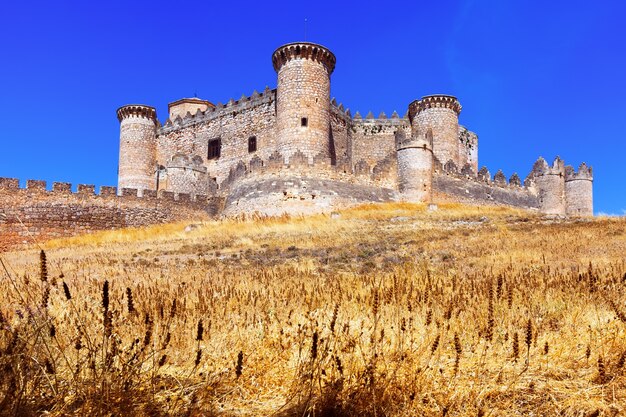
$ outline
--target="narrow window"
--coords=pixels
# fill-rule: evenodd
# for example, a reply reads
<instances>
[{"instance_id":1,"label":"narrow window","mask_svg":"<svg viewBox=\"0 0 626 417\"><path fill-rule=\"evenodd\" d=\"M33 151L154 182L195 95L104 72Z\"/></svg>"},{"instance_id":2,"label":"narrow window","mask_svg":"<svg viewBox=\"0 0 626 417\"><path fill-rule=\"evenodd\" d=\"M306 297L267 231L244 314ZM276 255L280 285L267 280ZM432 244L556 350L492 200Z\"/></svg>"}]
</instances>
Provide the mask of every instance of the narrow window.
<instances>
[{"instance_id":1,"label":"narrow window","mask_svg":"<svg viewBox=\"0 0 626 417\"><path fill-rule=\"evenodd\" d=\"M208 159L217 159L220 157L221 151L221 139L220 138L216 139L209 140L208 147Z\"/></svg>"},{"instance_id":2,"label":"narrow window","mask_svg":"<svg viewBox=\"0 0 626 417\"><path fill-rule=\"evenodd\" d=\"M257 148L257 139L255 136L251 136L248 140L248 152L251 153L256 152Z\"/></svg>"},{"instance_id":3,"label":"narrow window","mask_svg":"<svg viewBox=\"0 0 626 417\"><path fill-rule=\"evenodd\" d=\"M301 126L303 127L307 127L308 125L308 118L304 117L302 117L301 120Z\"/></svg>"}]
</instances>

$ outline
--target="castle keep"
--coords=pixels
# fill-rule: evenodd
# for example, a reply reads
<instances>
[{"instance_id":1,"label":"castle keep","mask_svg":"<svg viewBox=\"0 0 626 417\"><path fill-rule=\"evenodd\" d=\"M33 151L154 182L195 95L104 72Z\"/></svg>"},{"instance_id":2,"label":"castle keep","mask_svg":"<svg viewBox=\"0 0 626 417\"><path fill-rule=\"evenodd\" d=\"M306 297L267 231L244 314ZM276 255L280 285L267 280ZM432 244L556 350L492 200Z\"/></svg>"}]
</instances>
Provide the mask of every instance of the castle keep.
<instances>
[{"instance_id":1,"label":"castle keep","mask_svg":"<svg viewBox=\"0 0 626 417\"><path fill-rule=\"evenodd\" d=\"M92 185L78 185L76 193L68 183L54 183L50 191L45 182L29 180L23 189L16 179L0 177L0 250L27 240L27 234L41 239L90 231L184 220L255 213L268 215L317 213L361 203L391 201L428 202L455 202L504 205L534 210L552 215L593 216L592 189L592 170L583 163L576 171L557 157L551 165L540 157L524 181L515 173L508 180L500 170L493 177L486 167L478 169L478 136L458 123L462 106L454 96L430 95L409 103L406 115L354 115L330 96L330 81L336 62L334 54L322 45L300 42L281 46L272 54L272 63L277 75L277 88L216 105L200 98L185 98L169 104L169 118L161 125L154 107L143 105L126 105L117 110L120 127L120 149L118 187L102 187L97 195Z\"/></svg>"},{"instance_id":2,"label":"castle keep","mask_svg":"<svg viewBox=\"0 0 626 417\"><path fill-rule=\"evenodd\" d=\"M493 177L485 167L478 170L478 136L461 125L458 120L462 107L455 97L444 95L427 96L409 103L407 115L402 118L395 112L389 117L382 113L378 116L354 114L330 98L330 80L336 64L335 56L329 49L313 43L301 42L281 46L272 54L272 63L277 75L277 88L217 105L197 98L182 99L169 104L169 118L161 125L152 106L130 105L119 108L117 114L121 125L120 134L119 189L163 191L224 198L223 213L227 215L257 212L271 215L285 213L314 213L357 203L396 200L419 202L457 201L479 204L499 204L538 210L547 214L592 216L592 170L582 163L577 172L557 158L551 166L540 157L524 182L515 173L508 181L500 170Z\"/></svg>"}]
</instances>

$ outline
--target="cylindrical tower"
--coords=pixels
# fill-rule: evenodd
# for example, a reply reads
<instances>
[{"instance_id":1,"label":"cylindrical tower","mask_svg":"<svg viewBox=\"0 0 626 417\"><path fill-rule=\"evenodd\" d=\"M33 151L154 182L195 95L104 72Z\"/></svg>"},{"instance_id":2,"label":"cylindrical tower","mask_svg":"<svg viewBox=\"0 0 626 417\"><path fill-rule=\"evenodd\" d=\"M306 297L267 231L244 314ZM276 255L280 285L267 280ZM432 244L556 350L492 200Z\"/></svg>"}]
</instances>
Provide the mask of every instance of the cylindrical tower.
<instances>
[{"instance_id":1,"label":"cylindrical tower","mask_svg":"<svg viewBox=\"0 0 626 417\"><path fill-rule=\"evenodd\" d=\"M592 185L593 179L592 168L583 163L579 167L576 173L573 167L569 166L565 167L565 191L566 213L569 216L593 216L593 204Z\"/></svg>"},{"instance_id":2,"label":"cylindrical tower","mask_svg":"<svg viewBox=\"0 0 626 417\"><path fill-rule=\"evenodd\" d=\"M543 158L539 158L534 164L532 174L533 179L538 192L539 204L540 209L544 214L566 215L565 204L565 190L564 163L558 156L551 167Z\"/></svg>"},{"instance_id":3,"label":"cylindrical tower","mask_svg":"<svg viewBox=\"0 0 626 417\"><path fill-rule=\"evenodd\" d=\"M156 190L156 127L157 121L155 108L143 105L127 105L117 109L117 116L120 123L120 150L118 174L118 189L127 188Z\"/></svg>"},{"instance_id":4,"label":"cylindrical tower","mask_svg":"<svg viewBox=\"0 0 626 417\"><path fill-rule=\"evenodd\" d=\"M288 162L291 155L298 150L308 157L310 164L316 156L331 162L330 118L330 76L334 69L336 61L334 54L323 46L311 43L301 42L281 46L272 55L273 66L278 75L276 99L276 133L278 149Z\"/></svg>"},{"instance_id":5,"label":"cylindrical tower","mask_svg":"<svg viewBox=\"0 0 626 417\"><path fill-rule=\"evenodd\" d=\"M398 186L400 194L404 200L414 202L430 202L432 194L433 143L433 134L431 128L422 133L412 125L417 119L411 118L412 132L410 138L405 138L402 130L399 130L396 134L397 166L398 172Z\"/></svg>"},{"instance_id":6,"label":"cylindrical tower","mask_svg":"<svg viewBox=\"0 0 626 417\"><path fill-rule=\"evenodd\" d=\"M462 107L455 97L447 95L430 95L414 101L409 106L409 116L413 129L417 129L418 135L422 136L430 129L432 130L433 138L432 148L434 156L444 165L450 160L454 162L458 167L462 167L466 162L459 154L459 128L458 117L461 111Z\"/></svg>"}]
</instances>

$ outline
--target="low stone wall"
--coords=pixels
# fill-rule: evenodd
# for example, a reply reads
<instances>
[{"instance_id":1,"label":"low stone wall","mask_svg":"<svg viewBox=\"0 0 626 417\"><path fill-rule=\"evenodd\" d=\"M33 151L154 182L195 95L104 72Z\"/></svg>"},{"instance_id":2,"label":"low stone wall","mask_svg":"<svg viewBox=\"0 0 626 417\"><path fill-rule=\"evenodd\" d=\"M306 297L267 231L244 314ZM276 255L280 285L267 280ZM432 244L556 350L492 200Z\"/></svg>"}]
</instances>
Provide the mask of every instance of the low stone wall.
<instances>
[{"instance_id":1,"label":"low stone wall","mask_svg":"<svg viewBox=\"0 0 626 417\"><path fill-rule=\"evenodd\" d=\"M233 216L253 213L272 216L284 214L307 214L326 213L333 210L370 202L380 202L393 201L397 199L397 193L393 190L369 185L355 184L339 180L305 177L287 171L241 179L234 184L225 202L224 216Z\"/></svg>"},{"instance_id":2,"label":"low stone wall","mask_svg":"<svg viewBox=\"0 0 626 417\"><path fill-rule=\"evenodd\" d=\"M469 178L451 175L444 173L435 173L433 176L433 201L438 202L457 202L476 205L503 205L527 209L539 209L539 204L538 197L527 188L508 184L502 185L498 185L492 182L485 182Z\"/></svg>"},{"instance_id":3,"label":"low stone wall","mask_svg":"<svg viewBox=\"0 0 626 417\"><path fill-rule=\"evenodd\" d=\"M33 239L39 241L57 237L77 235L94 231L134 227L192 219L202 219L214 216L222 209L223 199L162 192L157 196L156 192L144 191L140 197L135 189L124 189L118 197L116 187L101 187L100 194L95 194L95 187L90 185L79 185L76 193L71 191L71 183L54 183L52 190L47 191L45 182L29 180L26 188L19 188L17 179L0 178L0 251L25 243L31 243Z\"/></svg>"}]
</instances>

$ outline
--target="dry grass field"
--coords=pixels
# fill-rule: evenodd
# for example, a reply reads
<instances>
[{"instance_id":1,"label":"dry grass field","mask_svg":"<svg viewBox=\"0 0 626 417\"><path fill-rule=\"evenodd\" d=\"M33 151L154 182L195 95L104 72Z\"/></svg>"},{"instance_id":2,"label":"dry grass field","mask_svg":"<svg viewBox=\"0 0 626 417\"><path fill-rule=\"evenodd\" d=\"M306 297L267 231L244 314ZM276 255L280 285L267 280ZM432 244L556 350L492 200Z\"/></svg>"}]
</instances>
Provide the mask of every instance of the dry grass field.
<instances>
[{"instance_id":1,"label":"dry grass field","mask_svg":"<svg viewBox=\"0 0 626 417\"><path fill-rule=\"evenodd\" d=\"M626 220L622 218L560 220L509 209L443 205L431 212L421 205L389 204L345 210L340 215L293 218L230 220L108 232L50 242L17 252L1 254L0 415L289 416L626 416Z\"/></svg>"}]
</instances>

